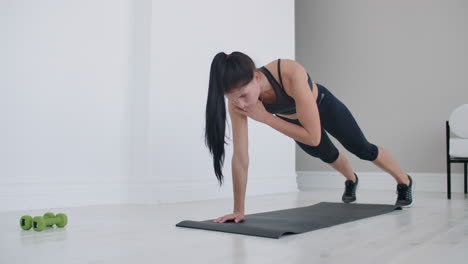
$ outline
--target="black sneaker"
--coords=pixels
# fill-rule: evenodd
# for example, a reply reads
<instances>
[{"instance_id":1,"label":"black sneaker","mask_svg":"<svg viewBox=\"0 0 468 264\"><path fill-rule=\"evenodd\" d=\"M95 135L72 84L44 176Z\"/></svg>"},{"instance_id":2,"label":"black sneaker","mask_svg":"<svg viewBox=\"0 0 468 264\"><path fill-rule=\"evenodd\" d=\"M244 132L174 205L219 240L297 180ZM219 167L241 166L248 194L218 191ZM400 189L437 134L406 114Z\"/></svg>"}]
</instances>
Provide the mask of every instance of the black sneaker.
<instances>
[{"instance_id":1,"label":"black sneaker","mask_svg":"<svg viewBox=\"0 0 468 264\"><path fill-rule=\"evenodd\" d=\"M345 183L345 190L342 197L342 201L345 203L351 203L356 201L356 191L358 184L358 178L356 174L355 173L356 181L357 182L354 182L350 180L346 180Z\"/></svg>"},{"instance_id":2,"label":"black sneaker","mask_svg":"<svg viewBox=\"0 0 468 264\"><path fill-rule=\"evenodd\" d=\"M397 193L398 195L397 200L395 204L396 206L405 207L411 207L413 203L412 198L412 194L414 190L414 184L412 178L408 175L410 182L409 186L405 184L397 184Z\"/></svg>"}]
</instances>

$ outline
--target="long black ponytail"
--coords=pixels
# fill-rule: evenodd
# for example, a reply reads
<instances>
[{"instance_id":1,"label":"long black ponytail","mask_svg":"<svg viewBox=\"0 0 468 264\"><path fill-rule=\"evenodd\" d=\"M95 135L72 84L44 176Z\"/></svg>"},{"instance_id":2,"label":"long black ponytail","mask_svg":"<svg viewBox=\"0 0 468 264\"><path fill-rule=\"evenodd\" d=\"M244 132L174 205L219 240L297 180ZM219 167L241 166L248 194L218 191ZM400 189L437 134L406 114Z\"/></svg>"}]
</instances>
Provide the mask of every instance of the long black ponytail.
<instances>
[{"instance_id":1,"label":"long black ponytail","mask_svg":"<svg viewBox=\"0 0 468 264\"><path fill-rule=\"evenodd\" d=\"M205 135L205 143L213 157L213 163L215 174L221 187L223 180L223 175L222 168L224 163L225 153L224 145L226 144L225 138L226 110L224 94L235 88L244 86L250 82L253 78L253 73L256 69L255 65L251 58L245 54L240 52L234 52L229 55L223 52L219 52L214 58L211 64L209 82L209 87L206 106Z\"/></svg>"}]
</instances>

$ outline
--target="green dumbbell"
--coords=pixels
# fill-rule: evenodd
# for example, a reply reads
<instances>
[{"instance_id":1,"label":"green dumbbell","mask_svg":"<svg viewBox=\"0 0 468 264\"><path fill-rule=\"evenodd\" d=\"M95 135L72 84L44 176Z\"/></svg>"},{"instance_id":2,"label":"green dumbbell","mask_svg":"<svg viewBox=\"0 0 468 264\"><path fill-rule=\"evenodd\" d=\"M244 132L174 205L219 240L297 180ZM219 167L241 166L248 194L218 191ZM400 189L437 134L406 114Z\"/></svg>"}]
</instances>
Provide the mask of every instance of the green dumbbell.
<instances>
[{"instance_id":1,"label":"green dumbbell","mask_svg":"<svg viewBox=\"0 0 468 264\"><path fill-rule=\"evenodd\" d=\"M50 226L57 225L57 227L62 228L66 226L68 221L67 216L64 214L60 213L53 217L44 217L38 216L33 218L32 221L32 225L34 230L37 231L42 231L46 226Z\"/></svg>"},{"instance_id":2,"label":"green dumbbell","mask_svg":"<svg viewBox=\"0 0 468 264\"><path fill-rule=\"evenodd\" d=\"M27 215L20 217L20 227L24 230L28 230L32 228L33 223L33 219L31 216ZM47 213L45 213L43 217L45 219L54 218L55 216L53 213L49 212ZM49 225L47 226L53 226L53 224Z\"/></svg>"}]
</instances>

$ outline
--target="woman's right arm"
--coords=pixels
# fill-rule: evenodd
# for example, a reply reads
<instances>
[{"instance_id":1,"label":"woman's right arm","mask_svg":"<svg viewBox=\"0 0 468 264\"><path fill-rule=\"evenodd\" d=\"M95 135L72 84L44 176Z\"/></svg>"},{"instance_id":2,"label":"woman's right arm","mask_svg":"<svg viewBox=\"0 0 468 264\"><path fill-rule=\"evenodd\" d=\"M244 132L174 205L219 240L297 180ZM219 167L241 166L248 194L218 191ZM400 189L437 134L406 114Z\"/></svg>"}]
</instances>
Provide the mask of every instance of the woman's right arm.
<instances>
[{"instance_id":1,"label":"woman's right arm","mask_svg":"<svg viewBox=\"0 0 468 264\"><path fill-rule=\"evenodd\" d=\"M235 106L228 100L228 107L232 125L233 141L232 174L234 199L234 209L232 214L226 215L215 220L214 222L221 223L230 220L234 220L239 222L244 220L245 204L245 199L247 183L249 162L248 147L248 129L247 116L246 116L234 111Z\"/></svg>"}]
</instances>

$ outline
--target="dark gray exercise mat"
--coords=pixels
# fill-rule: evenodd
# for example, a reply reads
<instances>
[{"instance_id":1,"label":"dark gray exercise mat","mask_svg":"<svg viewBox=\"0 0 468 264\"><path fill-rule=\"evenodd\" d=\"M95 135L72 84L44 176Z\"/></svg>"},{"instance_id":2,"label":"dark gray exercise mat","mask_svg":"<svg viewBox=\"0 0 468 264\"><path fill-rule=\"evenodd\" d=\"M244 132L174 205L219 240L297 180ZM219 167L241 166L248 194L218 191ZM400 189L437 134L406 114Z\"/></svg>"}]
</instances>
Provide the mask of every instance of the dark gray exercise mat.
<instances>
[{"instance_id":1,"label":"dark gray exercise mat","mask_svg":"<svg viewBox=\"0 0 468 264\"><path fill-rule=\"evenodd\" d=\"M175 226L182 227L210 230L264 237L277 239L286 234L296 234L310 231L357 220L388 213L401 208L394 205L368 204L352 204L338 203L322 202L311 206L288 209L261 213L246 215L246 220L240 223L229 222L221 223L213 223L213 219L202 221L192 221L188 220L180 222Z\"/></svg>"}]
</instances>

